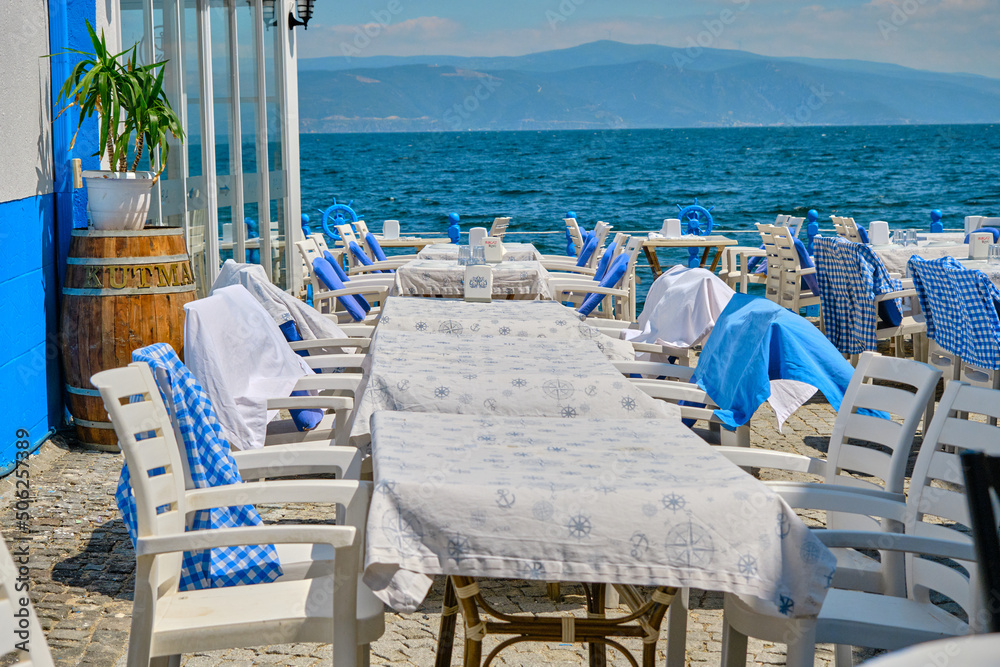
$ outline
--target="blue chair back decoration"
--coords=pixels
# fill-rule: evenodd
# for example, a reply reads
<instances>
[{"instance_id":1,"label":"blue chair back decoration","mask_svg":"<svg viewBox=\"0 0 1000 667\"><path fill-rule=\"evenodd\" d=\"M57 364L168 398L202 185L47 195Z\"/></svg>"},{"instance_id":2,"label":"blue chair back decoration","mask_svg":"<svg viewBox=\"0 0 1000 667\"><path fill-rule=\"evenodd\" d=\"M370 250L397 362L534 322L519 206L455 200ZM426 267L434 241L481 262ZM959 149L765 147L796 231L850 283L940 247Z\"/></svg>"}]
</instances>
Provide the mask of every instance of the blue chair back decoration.
<instances>
[{"instance_id":1,"label":"blue chair back decoration","mask_svg":"<svg viewBox=\"0 0 1000 667\"><path fill-rule=\"evenodd\" d=\"M599 280L595 279L601 287L615 287L622 279L628 267L629 258L625 253L621 253L614 261L603 277ZM588 316L601 302L606 296L598 293L589 293L586 297L578 310L582 316Z\"/></svg>"},{"instance_id":2,"label":"blue chair back decoration","mask_svg":"<svg viewBox=\"0 0 1000 667\"><path fill-rule=\"evenodd\" d=\"M930 213L931 220L930 231L932 233L939 233L943 232L943 223L941 222L943 215L942 211L939 209L933 209Z\"/></svg>"},{"instance_id":3,"label":"blue chair back decoration","mask_svg":"<svg viewBox=\"0 0 1000 667\"><path fill-rule=\"evenodd\" d=\"M605 276L612 258L617 249L617 245L613 240L606 248L599 259L594 278L595 280L600 281Z\"/></svg>"},{"instance_id":4,"label":"blue chair back decoration","mask_svg":"<svg viewBox=\"0 0 1000 667\"><path fill-rule=\"evenodd\" d=\"M448 228L447 230L449 238L452 243L457 244L460 242L461 230L459 225L460 221L460 217L458 213L453 212L448 214Z\"/></svg>"},{"instance_id":5,"label":"blue chair back decoration","mask_svg":"<svg viewBox=\"0 0 1000 667\"><path fill-rule=\"evenodd\" d=\"M694 204L684 207L677 203L679 211L678 218L687 225L687 234L698 235L711 235L714 223L711 213L715 206L707 208L698 204L697 198L695 198ZM700 257L701 249L693 247L688 249L689 258L687 267L692 268L700 267Z\"/></svg>"},{"instance_id":6,"label":"blue chair back decoration","mask_svg":"<svg viewBox=\"0 0 1000 667\"><path fill-rule=\"evenodd\" d=\"M810 255L814 253L813 242L814 238L819 234L818 213L815 209L811 209L807 212L806 219L807 249Z\"/></svg>"},{"instance_id":7,"label":"blue chair back decoration","mask_svg":"<svg viewBox=\"0 0 1000 667\"><path fill-rule=\"evenodd\" d=\"M377 261L386 261L387 257L372 233L368 232L366 236L366 241L375 256Z\"/></svg>"},{"instance_id":8,"label":"blue chair back decoration","mask_svg":"<svg viewBox=\"0 0 1000 667\"><path fill-rule=\"evenodd\" d=\"M307 237L313 233L312 228L310 222L310 218L308 214L302 212L301 217L301 226L304 236Z\"/></svg>"},{"instance_id":9,"label":"blue chair back decoration","mask_svg":"<svg viewBox=\"0 0 1000 667\"><path fill-rule=\"evenodd\" d=\"M339 290L345 288L345 284L340 279L333 267L325 258L315 258L313 261L313 269L315 274L328 290ZM348 295L344 296L338 296L337 300L345 309L356 322L364 320L366 313L364 309L354 297L354 295Z\"/></svg>"},{"instance_id":10,"label":"blue chair back decoration","mask_svg":"<svg viewBox=\"0 0 1000 667\"><path fill-rule=\"evenodd\" d=\"M583 246L576 265L581 268L586 265L597 248L598 240L597 235L592 231L584 233L583 238Z\"/></svg>"}]
</instances>

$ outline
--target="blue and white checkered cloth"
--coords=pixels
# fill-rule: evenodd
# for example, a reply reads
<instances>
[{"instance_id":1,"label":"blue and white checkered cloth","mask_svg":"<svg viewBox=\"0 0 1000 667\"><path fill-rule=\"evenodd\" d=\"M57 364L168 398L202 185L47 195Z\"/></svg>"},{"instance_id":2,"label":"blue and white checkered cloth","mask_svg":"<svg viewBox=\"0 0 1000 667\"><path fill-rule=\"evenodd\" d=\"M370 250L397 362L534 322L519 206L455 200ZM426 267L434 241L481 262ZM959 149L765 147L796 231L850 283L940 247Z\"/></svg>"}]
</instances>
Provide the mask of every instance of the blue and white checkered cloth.
<instances>
[{"instance_id":1,"label":"blue and white checkered cloth","mask_svg":"<svg viewBox=\"0 0 1000 667\"><path fill-rule=\"evenodd\" d=\"M928 260L915 256L908 261L908 271L912 275L927 322L927 335L944 349L959 356L965 363L988 369L1000 369L1000 318L996 307L1000 304L1000 292L984 272L963 267L953 256Z\"/></svg>"},{"instance_id":2,"label":"blue and white checkered cloth","mask_svg":"<svg viewBox=\"0 0 1000 667\"><path fill-rule=\"evenodd\" d=\"M902 289L901 281L890 278L888 271L880 259L868 246L839 237L817 237L813 238L817 269L817 275L826 335L840 352L846 354L856 354L877 348L876 332L879 317L875 296ZM900 306L898 298L895 302L896 309Z\"/></svg>"},{"instance_id":3,"label":"blue and white checkered cloth","mask_svg":"<svg viewBox=\"0 0 1000 667\"><path fill-rule=\"evenodd\" d=\"M133 360L147 363L155 374L159 368L165 371L170 382L173 404L194 486L202 488L241 483L241 478L208 396L170 346L160 343L133 351ZM276 551L271 544L220 548L184 553L179 590L190 590L272 582L282 574ZM196 511L188 530L254 526L261 525L262 521L252 505ZM134 546L137 538L135 503L127 465L123 465L115 497Z\"/></svg>"}]
</instances>

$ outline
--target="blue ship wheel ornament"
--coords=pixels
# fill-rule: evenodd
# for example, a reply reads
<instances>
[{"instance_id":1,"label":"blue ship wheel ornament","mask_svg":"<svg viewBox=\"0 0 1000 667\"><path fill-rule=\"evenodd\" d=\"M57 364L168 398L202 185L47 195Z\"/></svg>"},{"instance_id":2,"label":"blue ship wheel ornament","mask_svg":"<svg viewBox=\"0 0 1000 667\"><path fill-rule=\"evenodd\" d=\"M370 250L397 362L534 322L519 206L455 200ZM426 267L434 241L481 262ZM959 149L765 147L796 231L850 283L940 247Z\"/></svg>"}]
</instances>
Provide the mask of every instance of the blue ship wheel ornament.
<instances>
[{"instance_id":1,"label":"blue ship wheel ornament","mask_svg":"<svg viewBox=\"0 0 1000 667\"><path fill-rule=\"evenodd\" d=\"M686 223L686 233L696 235L710 235L712 231L714 222L711 213L715 206L707 208L698 204L699 199L695 198L694 204L683 207L677 204L679 211L678 216L682 223ZM699 248L692 247L688 249L689 254L688 267L693 268L700 267ZM702 222L705 226L702 232Z\"/></svg>"},{"instance_id":2,"label":"blue ship wheel ornament","mask_svg":"<svg viewBox=\"0 0 1000 667\"><path fill-rule=\"evenodd\" d=\"M352 207L354 200L350 200L347 204L338 204L334 197L333 204L326 209L321 211L323 216L321 223L324 232L331 239L339 241L340 237L336 230L336 226L350 222L352 225L361 219Z\"/></svg>"}]
</instances>

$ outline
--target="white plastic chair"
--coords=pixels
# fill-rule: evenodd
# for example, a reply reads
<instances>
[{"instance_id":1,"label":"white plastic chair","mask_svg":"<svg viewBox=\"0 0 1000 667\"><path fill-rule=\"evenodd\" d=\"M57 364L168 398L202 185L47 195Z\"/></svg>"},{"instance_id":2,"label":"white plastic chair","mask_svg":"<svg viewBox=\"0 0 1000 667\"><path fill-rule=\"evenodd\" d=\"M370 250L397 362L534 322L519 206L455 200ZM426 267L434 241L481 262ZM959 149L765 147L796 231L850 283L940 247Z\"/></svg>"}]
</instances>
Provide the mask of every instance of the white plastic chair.
<instances>
[{"instance_id":1,"label":"white plastic chair","mask_svg":"<svg viewBox=\"0 0 1000 667\"><path fill-rule=\"evenodd\" d=\"M787 227L758 224L757 227L762 237L768 264L765 284L767 298L797 314L801 308L820 304L820 296L802 285L802 277L816 272L815 267L803 268L794 245L794 237Z\"/></svg>"},{"instance_id":2,"label":"white plastic chair","mask_svg":"<svg viewBox=\"0 0 1000 667\"><path fill-rule=\"evenodd\" d=\"M495 217L489 231L488 236L501 239L502 240L505 235L511 219L510 217Z\"/></svg>"},{"instance_id":3,"label":"white plastic chair","mask_svg":"<svg viewBox=\"0 0 1000 667\"><path fill-rule=\"evenodd\" d=\"M766 280L766 274L751 273L746 264L751 257L766 257L765 251L758 248L743 246L731 246L724 248L720 263L719 276L728 286L737 291L746 293L748 284L763 284Z\"/></svg>"},{"instance_id":4,"label":"white plastic chair","mask_svg":"<svg viewBox=\"0 0 1000 667\"><path fill-rule=\"evenodd\" d=\"M813 664L814 643L835 643L838 667L851 664L851 645L893 650L922 642L966 634L979 628L977 565L971 537L966 529L970 526L961 464L954 448L974 449L994 455L1000 452L1000 430L984 421L961 418L969 413L994 419L1000 416L1000 392L952 381L946 389L916 461L906 503L827 485L821 486L787 485L776 490L793 507L885 517L904 524L904 534L847 530L816 531L816 535L828 546L889 550L905 554L905 597L831 589L816 620L789 621L757 610L752 599L726 595L723 635L723 665L745 665L746 635L788 643L787 663L790 667ZM938 593L953 601L962 611L931 603L931 593ZM964 568L964 572L939 559L949 559Z\"/></svg>"},{"instance_id":5,"label":"white plastic chair","mask_svg":"<svg viewBox=\"0 0 1000 667\"><path fill-rule=\"evenodd\" d=\"M54 665L45 636L27 592L18 589L18 569L6 545L4 538L0 534L0 656L16 654L17 663L3 663L23 667L50 667ZM22 607L20 601L27 599L27 606Z\"/></svg>"},{"instance_id":6,"label":"white plastic chair","mask_svg":"<svg viewBox=\"0 0 1000 667\"><path fill-rule=\"evenodd\" d=\"M899 651L892 652L865 662L865 667L938 667L995 667L1000 650L1000 634L979 634L969 636L922 643Z\"/></svg>"},{"instance_id":7,"label":"white plastic chair","mask_svg":"<svg viewBox=\"0 0 1000 667\"><path fill-rule=\"evenodd\" d=\"M384 261L373 261L371 251L367 250L367 239L358 237L354 232L350 224L335 226L342 240L349 265L349 275L364 274L386 271L393 271L403 265L415 259L416 255L409 255L395 256ZM351 249L353 242L373 264L363 264Z\"/></svg>"},{"instance_id":8,"label":"white plastic chair","mask_svg":"<svg viewBox=\"0 0 1000 667\"><path fill-rule=\"evenodd\" d=\"M589 293L602 294L606 297L601 303L599 313L601 317L632 321L636 319L635 306L635 264L643 241L642 237L630 237L627 242L623 251L628 256L627 267L621 279L615 286L602 287L594 280L588 280L581 277L552 276L549 281L549 288L557 301L572 300L578 305Z\"/></svg>"},{"instance_id":9,"label":"white plastic chair","mask_svg":"<svg viewBox=\"0 0 1000 667\"><path fill-rule=\"evenodd\" d=\"M469 230L469 247L483 245L483 240L488 236L488 230L484 227L474 227Z\"/></svg>"},{"instance_id":10,"label":"white plastic chair","mask_svg":"<svg viewBox=\"0 0 1000 667\"><path fill-rule=\"evenodd\" d=\"M180 450L150 369L142 363L99 373L91 379L100 392L132 474L137 513L136 580L128 662L132 666L177 664L182 653L279 643L314 642L333 643L333 665L355 666L366 661L360 648L380 637L384 628L383 609L365 609L363 618L358 617L358 581L370 484L356 481L298 480L291 482L248 483L185 491ZM308 545L324 556L318 577L291 580L284 576L272 583L180 592L178 586L183 551L247 544ZM339 505L346 526L292 525L245 527L186 532L187 515L197 510L251 503L283 503L321 502Z\"/></svg>"}]
</instances>

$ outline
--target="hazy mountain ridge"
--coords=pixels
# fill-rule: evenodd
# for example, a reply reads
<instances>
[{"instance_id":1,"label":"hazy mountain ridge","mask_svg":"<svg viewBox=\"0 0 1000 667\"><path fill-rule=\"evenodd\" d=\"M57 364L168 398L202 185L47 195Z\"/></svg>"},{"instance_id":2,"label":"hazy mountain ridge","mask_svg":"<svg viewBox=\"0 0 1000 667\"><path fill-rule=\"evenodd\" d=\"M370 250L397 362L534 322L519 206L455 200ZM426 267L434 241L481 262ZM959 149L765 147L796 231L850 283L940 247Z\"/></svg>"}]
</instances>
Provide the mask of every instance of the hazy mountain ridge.
<instances>
[{"instance_id":1,"label":"hazy mountain ridge","mask_svg":"<svg viewBox=\"0 0 1000 667\"><path fill-rule=\"evenodd\" d=\"M706 49L698 54L668 47L597 42L570 49L504 58L419 57L327 58L299 61L300 125L303 132L588 129L769 125L839 125L992 123L1000 121L1000 80L965 74L944 74L864 61L773 58L743 52Z\"/></svg>"}]
</instances>

